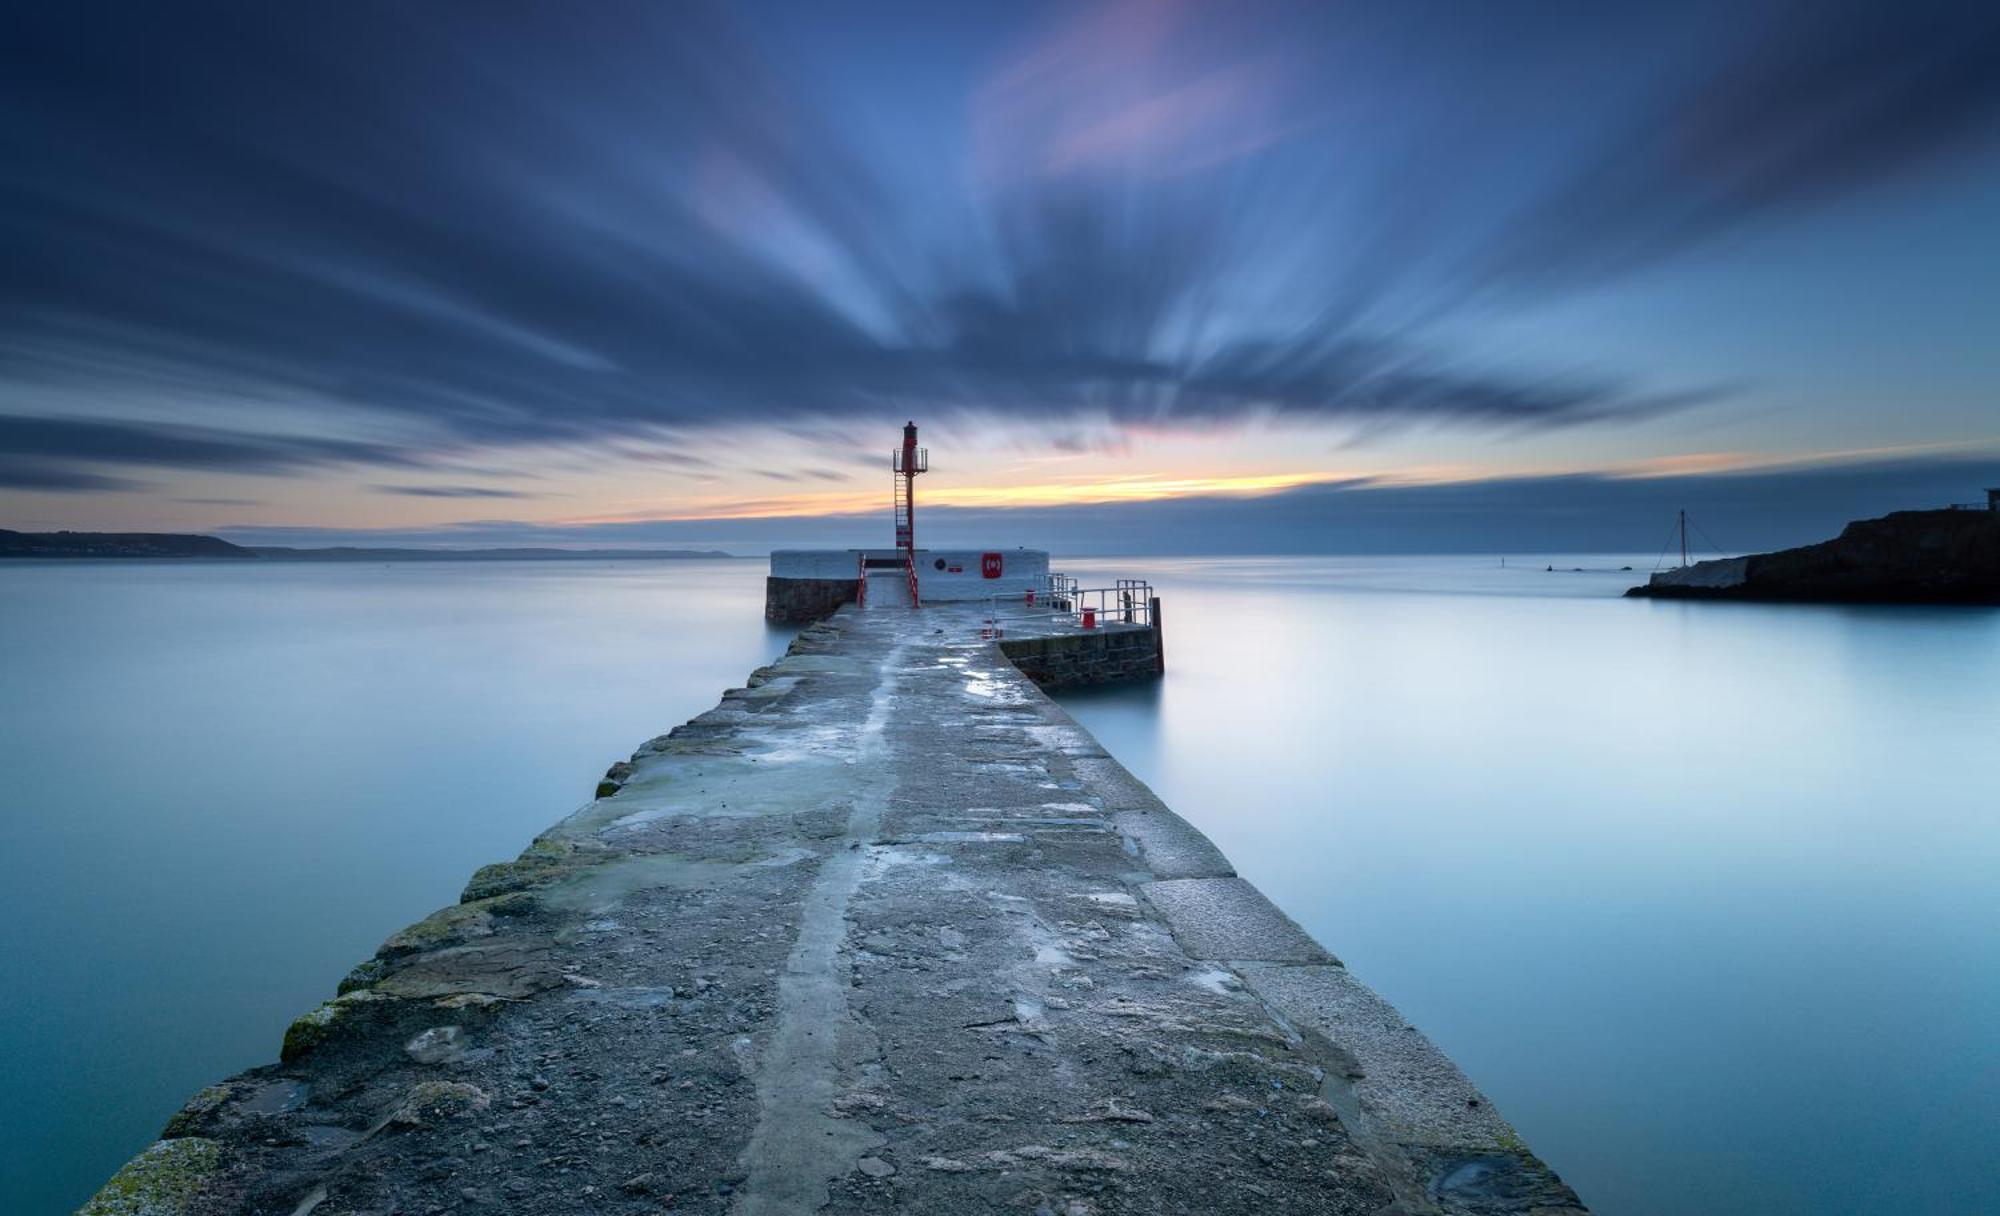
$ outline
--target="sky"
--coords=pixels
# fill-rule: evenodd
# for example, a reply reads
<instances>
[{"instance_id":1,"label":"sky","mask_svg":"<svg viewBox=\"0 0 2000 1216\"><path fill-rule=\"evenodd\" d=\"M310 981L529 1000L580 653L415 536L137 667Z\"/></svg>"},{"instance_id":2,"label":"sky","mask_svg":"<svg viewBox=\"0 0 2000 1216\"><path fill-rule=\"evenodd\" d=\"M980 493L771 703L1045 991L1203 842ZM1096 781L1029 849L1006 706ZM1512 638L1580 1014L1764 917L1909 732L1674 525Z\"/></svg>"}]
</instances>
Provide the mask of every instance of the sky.
<instances>
[{"instance_id":1,"label":"sky","mask_svg":"<svg viewBox=\"0 0 2000 1216\"><path fill-rule=\"evenodd\" d=\"M1938 3L1205 3L551 4L426 3L10 5L0 32L0 527L207 531L255 543L711 545L885 544L889 453L906 418L920 422L934 469L919 485L920 539L1132 551L1644 550L1682 505L1710 520L1728 548L1808 540L1857 515L1978 497L2000 465L2000 6Z\"/></svg>"}]
</instances>

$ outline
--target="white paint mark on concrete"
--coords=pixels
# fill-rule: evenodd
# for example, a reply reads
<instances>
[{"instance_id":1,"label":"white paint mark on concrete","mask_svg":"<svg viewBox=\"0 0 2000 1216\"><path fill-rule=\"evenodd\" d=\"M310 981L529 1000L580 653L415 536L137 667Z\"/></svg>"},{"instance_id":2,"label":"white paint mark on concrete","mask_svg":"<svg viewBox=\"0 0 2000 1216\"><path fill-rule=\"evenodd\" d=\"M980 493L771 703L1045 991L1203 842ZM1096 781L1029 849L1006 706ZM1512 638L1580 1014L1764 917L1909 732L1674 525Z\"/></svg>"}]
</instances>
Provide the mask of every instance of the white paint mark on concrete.
<instances>
[{"instance_id":1,"label":"white paint mark on concrete","mask_svg":"<svg viewBox=\"0 0 2000 1216\"><path fill-rule=\"evenodd\" d=\"M848 931L847 911L882 823L891 782L886 765L885 727L896 698L896 671L906 647L899 644L881 661L869 713L858 731L855 760L866 776L859 779L845 832L822 865L805 899L800 933L779 980L777 1024L756 1076L760 1118L743 1158L747 1177L733 1210L743 1216L797 1216L818 1211L828 1200L830 1182L850 1172L856 1159L882 1139L863 1123L830 1116L841 1037L848 1027L847 980L840 972L839 951Z\"/></svg>"},{"instance_id":2,"label":"white paint mark on concrete","mask_svg":"<svg viewBox=\"0 0 2000 1216\"><path fill-rule=\"evenodd\" d=\"M1219 995L1223 995L1240 990L1242 986L1241 982L1231 971L1212 968L1191 973L1184 977L1188 982Z\"/></svg>"}]
</instances>

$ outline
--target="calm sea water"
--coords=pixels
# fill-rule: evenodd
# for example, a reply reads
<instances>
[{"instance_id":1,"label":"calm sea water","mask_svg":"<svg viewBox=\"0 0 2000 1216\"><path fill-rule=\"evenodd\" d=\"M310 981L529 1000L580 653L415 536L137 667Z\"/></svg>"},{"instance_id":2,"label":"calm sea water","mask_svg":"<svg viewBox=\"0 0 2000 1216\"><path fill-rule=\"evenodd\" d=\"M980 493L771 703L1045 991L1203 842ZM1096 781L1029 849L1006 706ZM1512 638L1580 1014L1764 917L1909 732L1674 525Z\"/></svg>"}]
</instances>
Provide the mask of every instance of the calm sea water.
<instances>
[{"instance_id":1,"label":"calm sea water","mask_svg":"<svg viewBox=\"0 0 2000 1216\"><path fill-rule=\"evenodd\" d=\"M2000 865L2000 610L1686 604L1617 599L1634 577L1600 556L1557 562L1592 570L1558 574L1484 558L1071 562L1086 581L1149 573L1163 590L1169 677L1154 689L1065 698L1070 711L1265 890L1458 1060L1540 1152L1605 1216L1954 1213L2000 1212Z\"/></svg>"},{"instance_id":2,"label":"calm sea water","mask_svg":"<svg viewBox=\"0 0 2000 1216\"><path fill-rule=\"evenodd\" d=\"M0 565L0 623L6 650L0 692L0 975L0 1213L27 1215L72 1211L198 1087L274 1056L285 1025L396 929L452 901L476 866L515 855L535 834L589 798L597 776L642 741L702 711L790 640L761 622L763 562L692 562L427 564L119 563Z\"/></svg>"},{"instance_id":3,"label":"calm sea water","mask_svg":"<svg viewBox=\"0 0 2000 1216\"><path fill-rule=\"evenodd\" d=\"M1556 574L1480 558L1070 562L1087 579L1150 574L1166 594L1170 678L1154 687L1066 698L1069 708L1270 893L1459 1059L1536 1146L1606 1216L1760 1213L1950 1213L2000 1210L2000 834L1990 802L2000 716L2000 613L1657 604L1616 599L1631 577L1602 557L1559 561L1593 570ZM274 1055L283 1026L390 932L455 897L471 868L510 854L587 794L603 765L703 708L786 642L760 622L761 562L423 565L47 564L0 566L5 681L0 683L0 968L0 1212L70 1209L201 1084Z\"/></svg>"}]
</instances>

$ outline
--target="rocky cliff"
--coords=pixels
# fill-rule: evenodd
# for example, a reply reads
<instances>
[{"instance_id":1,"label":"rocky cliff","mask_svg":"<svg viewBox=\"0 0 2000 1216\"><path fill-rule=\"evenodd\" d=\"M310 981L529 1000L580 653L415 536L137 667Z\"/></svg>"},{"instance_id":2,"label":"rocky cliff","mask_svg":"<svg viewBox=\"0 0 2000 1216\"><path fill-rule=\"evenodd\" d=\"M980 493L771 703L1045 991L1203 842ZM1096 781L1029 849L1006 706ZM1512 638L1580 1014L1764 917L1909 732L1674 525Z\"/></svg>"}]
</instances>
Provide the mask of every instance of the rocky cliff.
<instances>
[{"instance_id":1,"label":"rocky cliff","mask_svg":"<svg viewBox=\"0 0 2000 1216\"><path fill-rule=\"evenodd\" d=\"M1851 522L1835 540L1778 552L1712 561L1654 574L1647 584L1629 589L1627 596L1666 598L1845 602L2000 603L2000 512L1973 510L1929 510L1891 513L1883 518Z\"/></svg>"}]
</instances>

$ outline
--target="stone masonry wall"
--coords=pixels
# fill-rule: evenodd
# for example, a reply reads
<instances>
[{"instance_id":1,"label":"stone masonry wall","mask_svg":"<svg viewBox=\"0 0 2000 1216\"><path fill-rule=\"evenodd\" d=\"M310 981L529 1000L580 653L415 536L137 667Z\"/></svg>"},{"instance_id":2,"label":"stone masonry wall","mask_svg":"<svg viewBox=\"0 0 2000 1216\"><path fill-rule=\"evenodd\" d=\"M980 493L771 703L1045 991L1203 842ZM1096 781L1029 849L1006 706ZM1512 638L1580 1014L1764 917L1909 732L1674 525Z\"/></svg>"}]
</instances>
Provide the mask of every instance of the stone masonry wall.
<instances>
[{"instance_id":1,"label":"stone masonry wall","mask_svg":"<svg viewBox=\"0 0 2000 1216\"><path fill-rule=\"evenodd\" d=\"M1002 640L999 647L1023 674L1044 690L1154 677L1161 674L1158 635L1154 628L1110 629L1040 638Z\"/></svg>"},{"instance_id":2,"label":"stone masonry wall","mask_svg":"<svg viewBox=\"0 0 2000 1216\"><path fill-rule=\"evenodd\" d=\"M782 624L802 624L820 620L855 599L857 579L853 577L838 579L813 579L767 577L765 618L770 622Z\"/></svg>"}]
</instances>

